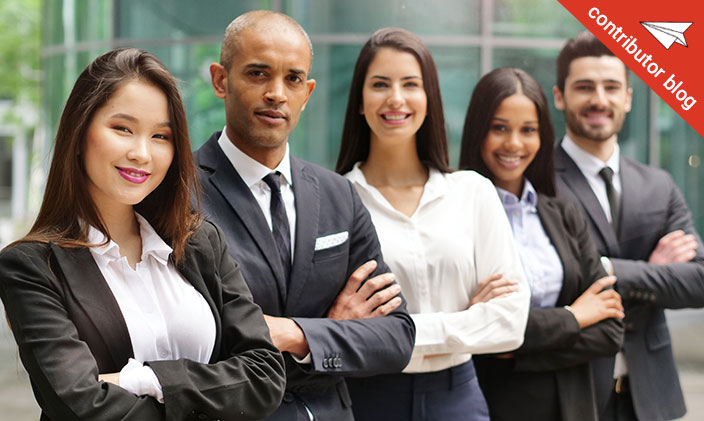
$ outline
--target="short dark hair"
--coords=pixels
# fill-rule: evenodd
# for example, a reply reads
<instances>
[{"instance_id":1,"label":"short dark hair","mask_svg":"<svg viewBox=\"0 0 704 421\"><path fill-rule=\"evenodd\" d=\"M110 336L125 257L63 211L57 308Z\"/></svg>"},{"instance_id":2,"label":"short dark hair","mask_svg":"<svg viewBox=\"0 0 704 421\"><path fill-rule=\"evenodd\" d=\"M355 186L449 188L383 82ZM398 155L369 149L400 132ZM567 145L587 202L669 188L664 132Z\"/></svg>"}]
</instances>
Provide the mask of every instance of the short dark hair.
<instances>
[{"instance_id":1,"label":"short dark hair","mask_svg":"<svg viewBox=\"0 0 704 421\"><path fill-rule=\"evenodd\" d=\"M162 63L151 53L133 48L121 48L106 53L93 60L78 77L64 108L54 143L54 150L42 203L36 220L28 235L19 242L35 241L40 242L53 241L62 246L77 247L88 246L88 225L95 227L109 239L109 234L90 195L83 160L86 143L86 134L97 110L104 106L115 92L130 81L142 81L153 85L162 91L167 98L169 119L174 147L174 157L164 179L157 188L134 208L153 225L158 234L174 249L173 255L176 263L182 258L186 241L200 223L200 215L191 208L191 194L195 194L197 203L197 175L191 151L185 112L176 80Z\"/></svg>"},{"instance_id":2,"label":"short dark hair","mask_svg":"<svg viewBox=\"0 0 704 421\"><path fill-rule=\"evenodd\" d=\"M428 48L415 34L401 28L382 28L374 33L361 49L354 70L345 118L340 149L336 166L336 172L343 174L351 170L355 163L367 159L370 147L370 128L360 110L363 101L362 94L364 83L369 66L380 49L389 48L412 54L420 65L425 93L427 98L427 109L426 116L416 135L416 147L419 158L425 165L443 172L450 172L447 141L443 109L437 71L433 58Z\"/></svg>"},{"instance_id":3,"label":"short dark hair","mask_svg":"<svg viewBox=\"0 0 704 421\"><path fill-rule=\"evenodd\" d=\"M565 82L570 70L570 66L573 61L579 58L586 57L615 56L615 54L610 50L596 37L590 31L584 31L566 42L559 54L557 60L557 86L560 92L564 92ZM624 68L627 84L629 77L629 72L624 63Z\"/></svg>"},{"instance_id":4,"label":"short dark hair","mask_svg":"<svg viewBox=\"0 0 704 421\"><path fill-rule=\"evenodd\" d=\"M476 85L472 94L465 121L462 137L459 168L463 170L473 170L493 180L493 176L481 157L481 147L486 138L496 111L504 99L518 93L525 95L534 103L538 116L538 126L540 142L540 147L535 157L525 171L524 175L533 185L537 192L550 196L555 196L554 166L553 162L554 130L549 113L548 104L544 93L538 82L526 72L518 68L502 67L494 70L483 76Z\"/></svg>"}]
</instances>

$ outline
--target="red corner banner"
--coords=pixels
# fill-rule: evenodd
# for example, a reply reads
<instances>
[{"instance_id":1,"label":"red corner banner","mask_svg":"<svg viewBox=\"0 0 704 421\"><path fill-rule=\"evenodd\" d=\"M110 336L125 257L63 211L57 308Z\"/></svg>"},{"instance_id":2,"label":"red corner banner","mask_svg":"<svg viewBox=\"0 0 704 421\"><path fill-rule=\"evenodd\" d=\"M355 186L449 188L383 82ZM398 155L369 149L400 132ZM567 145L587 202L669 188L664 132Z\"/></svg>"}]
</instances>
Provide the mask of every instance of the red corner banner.
<instances>
[{"instance_id":1,"label":"red corner banner","mask_svg":"<svg viewBox=\"0 0 704 421\"><path fill-rule=\"evenodd\" d=\"M704 136L704 1L700 0L557 0L600 40L701 135Z\"/></svg>"}]
</instances>

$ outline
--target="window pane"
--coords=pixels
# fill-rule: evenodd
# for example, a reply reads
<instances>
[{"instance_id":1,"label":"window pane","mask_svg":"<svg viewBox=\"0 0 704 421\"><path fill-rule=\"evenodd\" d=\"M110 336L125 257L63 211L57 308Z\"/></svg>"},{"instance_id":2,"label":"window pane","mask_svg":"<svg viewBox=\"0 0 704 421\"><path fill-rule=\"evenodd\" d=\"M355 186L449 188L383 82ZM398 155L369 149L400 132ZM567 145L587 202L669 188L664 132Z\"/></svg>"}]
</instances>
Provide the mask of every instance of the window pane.
<instances>
[{"instance_id":1,"label":"window pane","mask_svg":"<svg viewBox=\"0 0 704 421\"><path fill-rule=\"evenodd\" d=\"M704 139L693 129L666 103L658 98L659 108L658 123L660 130L660 166L671 174L683 194L692 213L693 219L699 233L704 232L704 182Z\"/></svg>"},{"instance_id":2,"label":"window pane","mask_svg":"<svg viewBox=\"0 0 704 421\"><path fill-rule=\"evenodd\" d=\"M132 39L157 38L155 39L181 38L189 36L222 36L227 25L237 16L247 11L257 9L271 9L273 1L269 0L212 0L204 1L182 0L174 0L167 2L159 0L122 0L116 3L116 37Z\"/></svg>"},{"instance_id":3,"label":"window pane","mask_svg":"<svg viewBox=\"0 0 704 421\"><path fill-rule=\"evenodd\" d=\"M283 12L293 17L311 34L322 33L357 33L367 35L382 27L401 27L409 29L418 34L435 35L479 34L479 0L445 0L440 7L425 0L361 0L357 1L341 0L291 0L284 2Z\"/></svg>"},{"instance_id":4,"label":"window pane","mask_svg":"<svg viewBox=\"0 0 704 421\"><path fill-rule=\"evenodd\" d=\"M533 0L529 1L523 0L498 0L493 2L493 34L524 37L570 38L585 29L564 7L554 0Z\"/></svg>"}]
</instances>

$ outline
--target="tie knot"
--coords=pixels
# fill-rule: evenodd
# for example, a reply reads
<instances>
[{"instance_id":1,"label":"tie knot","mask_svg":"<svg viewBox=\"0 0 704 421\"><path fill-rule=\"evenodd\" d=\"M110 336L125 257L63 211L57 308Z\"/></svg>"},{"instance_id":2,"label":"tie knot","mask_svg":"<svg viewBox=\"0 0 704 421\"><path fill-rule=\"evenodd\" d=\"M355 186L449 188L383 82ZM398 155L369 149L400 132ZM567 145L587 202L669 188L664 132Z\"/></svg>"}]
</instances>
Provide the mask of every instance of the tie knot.
<instances>
[{"instance_id":1,"label":"tie knot","mask_svg":"<svg viewBox=\"0 0 704 421\"><path fill-rule=\"evenodd\" d=\"M263 180L270 188L273 194L274 193L279 193L280 191L280 172L276 171L278 172L270 173L263 178Z\"/></svg>"},{"instance_id":2,"label":"tie knot","mask_svg":"<svg viewBox=\"0 0 704 421\"><path fill-rule=\"evenodd\" d=\"M606 166L600 170L599 174L604 181L611 186L614 173L614 172L610 167Z\"/></svg>"}]
</instances>

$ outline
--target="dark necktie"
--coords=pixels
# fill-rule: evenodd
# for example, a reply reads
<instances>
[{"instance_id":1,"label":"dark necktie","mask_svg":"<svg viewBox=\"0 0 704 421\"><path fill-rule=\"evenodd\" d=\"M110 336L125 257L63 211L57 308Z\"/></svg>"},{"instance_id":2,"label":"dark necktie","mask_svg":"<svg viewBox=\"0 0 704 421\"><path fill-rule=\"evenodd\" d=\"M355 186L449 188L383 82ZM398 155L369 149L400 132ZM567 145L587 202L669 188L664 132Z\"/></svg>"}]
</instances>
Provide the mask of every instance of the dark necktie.
<instances>
[{"instance_id":1,"label":"dark necktie","mask_svg":"<svg viewBox=\"0 0 704 421\"><path fill-rule=\"evenodd\" d=\"M291 243L289 222L280 188L280 172L270 173L262 179L270 188L271 192L270 207L270 211L272 222L272 229L275 242L278 249L284 273L287 287L289 283L291 264Z\"/></svg>"},{"instance_id":2,"label":"dark necktie","mask_svg":"<svg viewBox=\"0 0 704 421\"><path fill-rule=\"evenodd\" d=\"M608 200L610 205L612 219L612 226L616 235L618 236L619 231L618 231L620 219L620 198L613 185L613 178L614 172L609 166L602 168L599 174L605 183Z\"/></svg>"}]
</instances>

